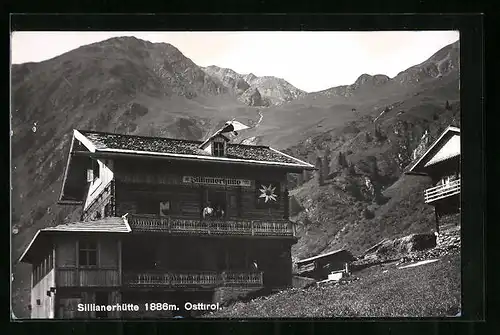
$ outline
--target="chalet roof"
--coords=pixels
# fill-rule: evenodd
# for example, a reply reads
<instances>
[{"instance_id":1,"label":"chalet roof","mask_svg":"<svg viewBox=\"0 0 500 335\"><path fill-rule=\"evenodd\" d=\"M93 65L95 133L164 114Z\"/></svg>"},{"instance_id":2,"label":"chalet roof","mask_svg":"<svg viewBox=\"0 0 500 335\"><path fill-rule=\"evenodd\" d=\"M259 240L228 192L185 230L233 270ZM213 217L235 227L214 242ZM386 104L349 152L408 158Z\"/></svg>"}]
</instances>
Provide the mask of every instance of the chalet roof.
<instances>
[{"instance_id":1,"label":"chalet roof","mask_svg":"<svg viewBox=\"0 0 500 335\"><path fill-rule=\"evenodd\" d=\"M127 233L131 231L131 229L127 222L124 218L116 217L111 217L93 221L76 222L58 225L59 226L45 228L41 231L54 232L89 232L118 233Z\"/></svg>"},{"instance_id":2,"label":"chalet roof","mask_svg":"<svg viewBox=\"0 0 500 335\"><path fill-rule=\"evenodd\" d=\"M82 185L82 178L85 178L85 172L90 160L89 156L111 157L115 156L142 157L186 161L214 163L237 164L283 168L291 171L314 170L314 166L310 164L267 146L259 146L227 143L226 148L226 155L222 157L216 157L207 152L200 147L203 142L159 137L151 137L79 130L74 130L63 180L60 202L77 204L81 202L85 191L85 180Z\"/></svg>"},{"instance_id":3,"label":"chalet roof","mask_svg":"<svg viewBox=\"0 0 500 335\"><path fill-rule=\"evenodd\" d=\"M337 254L344 253L348 253L350 252L344 249L340 249L338 250L337 250L322 254L312 257L300 260L295 263L298 264L298 265L306 263L319 259L331 256Z\"/></svg>"},{"instance_id":4,"label":"chalet roof","mask_svg":"<svg viewBox=\"0 0 500 335\"><path fill-rule=\"evenodd\" d=\"M132 154L149 153L170 155L168 154L193 156L200 159L210 159L214 158L222 160L227 159L235 159L262 162L262 163L291 164L304 167L313 167L312 165L278 151L267 146L261 146L237 144L228 143L226 151L227 153L226 157L214 157L209 153L199 148L203 142L197 141L168 138L118 134L90 131L79 131L94 146L96 151L113 152L128 152Z\"/></svg>"},{"instance_id":5,"label":"chalet roof","mask_svg":"<svg viewBox=\"0 0 500 335\"><path fill-rule=\"evenodd\" d=\"M36 252L38 245L51 234L56 233L63 233L67 232L76 233L128 233L132 231L125 217L110 217L93 221L76 222L58 225L56 226L39 229L20 258L19 262L29 262L32 257Z\"/></svg>"},{"instance_id":6,"label":"chalet roof","mask_svg":"<svg viewBox=\"0 0 500 335\"><path fill-rule=\"evenodd\" d=\"M449 126L415 163L414 162L406 172L406 173L411 174L425 173L426 167L454 157L460 156L460 128ZM444 148L447 150L442 150Z\"/></svg>"}]
</instances>

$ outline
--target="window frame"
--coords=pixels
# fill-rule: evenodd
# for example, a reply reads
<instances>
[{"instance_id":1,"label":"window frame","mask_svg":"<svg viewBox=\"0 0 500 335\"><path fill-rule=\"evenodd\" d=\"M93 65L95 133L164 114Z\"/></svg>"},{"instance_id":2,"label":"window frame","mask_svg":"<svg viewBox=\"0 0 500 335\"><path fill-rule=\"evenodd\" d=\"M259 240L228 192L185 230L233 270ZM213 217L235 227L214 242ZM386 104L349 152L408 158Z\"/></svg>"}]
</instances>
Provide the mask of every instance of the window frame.
<instances>
[{"instance_id":1,"label":"window frame","mask_svg":"<svg viewBox=\"0 0 500 335\"><path fill-rule=\"evenodd\" d=\"M221 141L214 141L212 144L212 146L213 150L212 149L213 156L218 157L224 157L225 155L225 143Z\"/></svg>"},{"instance_id":2,"label":"window frame","mask_svg":"<svg viewBox=\"0 0 500 335\"><path fill-rule=\"evenodd\" d=\"M99 267L99 244L97 241L87 240L79 240L78 243L78 267L85 268L92 268ZM95 264L90 264L90 258L91 260L90 254L95 251ZM85 255L84 259L87 262L83 263L82 264L82 251ZM87 247L94 244L95 248L91 248Z\"/></svg>"},{"instance_id":3,"label":"window frame","mask_svg":"<svg viewBox=\"0 0 500 335\"><path fill-rule=\"evenodd\" d=\"M94 182L98 179L100 178L100 164L98 160L97 159L93 159L95 160L92 160L93 179Z\"/></svg>"}]
</instances>

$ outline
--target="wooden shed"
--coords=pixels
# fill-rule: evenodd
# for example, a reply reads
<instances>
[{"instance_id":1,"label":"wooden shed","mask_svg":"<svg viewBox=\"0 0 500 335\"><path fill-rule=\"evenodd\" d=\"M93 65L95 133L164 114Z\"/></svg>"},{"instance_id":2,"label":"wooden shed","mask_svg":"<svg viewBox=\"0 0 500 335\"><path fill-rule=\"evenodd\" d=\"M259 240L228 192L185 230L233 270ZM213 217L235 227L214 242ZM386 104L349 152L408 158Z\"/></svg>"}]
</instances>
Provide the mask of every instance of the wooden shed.
<instances>
[{"instance_id":1,"label":"wooden shed","mask_svg":"<svg viewBox=\"0 0 500 335\"><path fill-rule=\"evenodd\" d=\"M330 272L344 269L346 263L350 263L355 259L349 251L342 249L300 260L296 262L298 275L313 278L319 280L327 278Z\"/></svg>"}]
</instances>

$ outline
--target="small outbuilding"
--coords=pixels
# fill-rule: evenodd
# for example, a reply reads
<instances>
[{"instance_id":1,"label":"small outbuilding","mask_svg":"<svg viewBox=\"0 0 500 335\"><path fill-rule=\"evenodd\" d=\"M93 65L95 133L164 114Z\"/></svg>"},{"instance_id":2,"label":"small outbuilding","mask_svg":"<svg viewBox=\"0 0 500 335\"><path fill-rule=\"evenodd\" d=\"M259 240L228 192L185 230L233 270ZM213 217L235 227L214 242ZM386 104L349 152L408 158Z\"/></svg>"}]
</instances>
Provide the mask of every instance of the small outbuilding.
<instances>
[{"instance_id":1,"label":"small outbuilding","mask_svg":"<svg viewBox=\"0 0 500 335\"><path fill-rule=\"evenodd\" d=\"M316 279L317 280L328 278L328 276L331 272L345 269L347 264L355 260L352 254L346 250L342 249L300 260L296 262L298 275Z\"/></svg>"}]
</instances>

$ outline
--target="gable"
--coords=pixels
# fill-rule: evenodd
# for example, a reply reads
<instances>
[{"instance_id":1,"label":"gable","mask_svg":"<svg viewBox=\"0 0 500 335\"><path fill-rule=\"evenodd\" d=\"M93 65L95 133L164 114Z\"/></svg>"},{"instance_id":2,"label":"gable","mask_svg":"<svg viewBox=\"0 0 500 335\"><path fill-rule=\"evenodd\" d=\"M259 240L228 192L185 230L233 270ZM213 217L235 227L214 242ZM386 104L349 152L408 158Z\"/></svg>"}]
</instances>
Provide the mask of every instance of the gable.
<instances>
[{"instance_id":1,"label":"gable","mask_svg":"<svg viewBox=\"0 0 500 335\"><path fill-rule=\"evenodd\" d=\"M407 174L415 174L428 173L428 167L429 167L439 162L455 157L460 156L460 129L455 127L449 126L430 147L426 150L424 154L413 163L405 172Z\"/></svg>"},{"instance_id":2,"label":"gable","mask_svg":"<svg viewBox=\"0 0 500 335\"><path fill-rule=\"evenodd\" d=\"M460 155L460 135L453 135L437 152L434 156L430 158L428 162L424 166L426 167L456 156Z\"/></svg>"}]
</instances>

